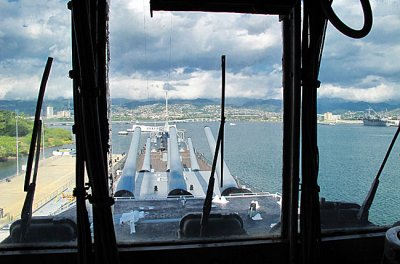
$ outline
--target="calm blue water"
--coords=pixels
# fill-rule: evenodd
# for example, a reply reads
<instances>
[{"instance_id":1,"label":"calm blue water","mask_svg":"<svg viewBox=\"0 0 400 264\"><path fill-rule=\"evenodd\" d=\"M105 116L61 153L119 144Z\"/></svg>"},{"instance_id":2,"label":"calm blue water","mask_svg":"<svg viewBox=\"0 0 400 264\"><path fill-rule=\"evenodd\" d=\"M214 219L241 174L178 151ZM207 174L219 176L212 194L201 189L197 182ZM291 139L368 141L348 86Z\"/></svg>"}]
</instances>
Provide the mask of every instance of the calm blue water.
<instances>
[{"instance_id":1,"label":"calm blue water","mask_svg":"<svg viewBox=\"0 0 400 264\"><path fill-rule=\"evenodd\" d=\"M5 179L5 178L15 176L17 169L17 162L16 158L12 159L5 162L0 162L0 180ZM46 148L46 145L43 153L43 149L40 150L40 159L42 160L44 154L44 159L45 158L52 156L52 152L60 148L59 146L57 147ZM22 166L26 165L27 161L27 157L28 156L19 154L19 158L18 163L19 171L21 174ZM54 127L66 129L66 130L71 131L71 126L52 126ZM69 148L74 148L74 145L66 145L62 147L64 147Z\"/></svg>"},{"instance_id":2,"label":"calm blue water","mask_svg":"<svg viewBox=\"0 0 400 264\"><path fill-rule=\"evenodd\" d=\"M318 125L318 142L320 155L319 182L321 189L320 196L330 200L355 202L361 204L368 192L371 184L378 170L396 130L396 127L369 127L358 125L338 125L334 126ZM260 190L274 192L281 192L282 156L282 123L268 123L240 122L235 126L225 125L225 160L232 174L238 176L250 185ZM400 145L396 143L382 173L377 194L370 212L370 218L373 222L385 225L389 225L396 221L400 220L400 194L398 190L400 186ZM204 126L208 124L216 137L219 123L179 123L178 127L186 130L185 137L191 137L195 148L211 160L211 154L204 131ZM130 128L132 124L114 123L112 127L112 147L113 153L127 152L130 144L132 133L127 136L118 136L118 131ZM0 171L3 176L7 170L15 174L15 160L13 164L0 163ZM142 146L145 141L145 134L141 142ZM10 169L5 169L8 165Z\"/></svg>"},{"instance_id":3,"label":"calm blue water","mask_svg":"<svg viewBox=\"0 0 400 264\"><path fill-rule=\"evenodd\" d=\"M321 195L332 200L340 200L353 201L361 205L370 188L371 184L379 169L397 128L393 127L373 127L358 125L344 125L328 126L320 125L318 129L319 137L320 166L319 175L319 181L321 189ZM400 143L397 141L392 150L388 160L380 177L380 184L373 204L370 211L370 219L378 223L385 225L391 224L400 219L400 194L399 190L400 184L400 161L399 157L400 149Z\"/></svg>"}]
</instances>

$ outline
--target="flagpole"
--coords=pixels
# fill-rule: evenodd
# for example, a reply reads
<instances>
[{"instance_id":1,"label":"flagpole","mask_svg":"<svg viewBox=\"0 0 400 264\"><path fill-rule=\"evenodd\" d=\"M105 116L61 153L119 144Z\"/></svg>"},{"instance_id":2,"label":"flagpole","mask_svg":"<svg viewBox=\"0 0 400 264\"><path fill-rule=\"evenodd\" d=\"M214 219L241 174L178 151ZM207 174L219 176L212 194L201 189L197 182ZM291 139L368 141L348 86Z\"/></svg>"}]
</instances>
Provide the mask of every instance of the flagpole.
<instances>
[{"instance_id":1,"label":"flagpole","mask_svg":"<svg viewBox=\"0 0 400 264\"><path fill-rule=\"evenodd\" d=\"M44 139L44 120L42 123L42 157L43 161L45 158L45 154L44 149L45 151L44 142L45 144Z\"/></svg>"},{"instance_id":2,"label":"flagpole","mask_svg":"<svg viewBox=\"0 0 400 264\"><path fill-rule=\"evenodd\" d=\"M18 177L19 173L19 154L18 156L19 152L18 139L18 129L17 114L17 110L15 110L15 116L16 132L16 174Z\"/></svg>"}]
</instances>

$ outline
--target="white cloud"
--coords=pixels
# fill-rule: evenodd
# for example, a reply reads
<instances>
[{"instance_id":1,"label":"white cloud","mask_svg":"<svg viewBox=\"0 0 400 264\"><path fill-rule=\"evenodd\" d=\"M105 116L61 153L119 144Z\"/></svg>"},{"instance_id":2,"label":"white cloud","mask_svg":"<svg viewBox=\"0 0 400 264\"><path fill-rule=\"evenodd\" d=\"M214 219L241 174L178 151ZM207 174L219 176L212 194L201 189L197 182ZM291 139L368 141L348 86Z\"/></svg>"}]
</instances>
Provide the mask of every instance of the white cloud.
<instances>
[{"instance_id":1,"label":"white cloud","mask_svg":"<svg viewBox=\"0 0 400 264\"><path fill-rule=\"evenodd\" d=\"M163 86L166 82L174 87L170 97L183 98L220 97L220 56L225 54L227 58L227 96L234 97L282 98L281 57L282 48L281 37L281 24L276 16L246 15L223 13L181 12L154 12L154 17L150 17L148 1L110 0L110 39L111 51L110 80L111 96L136 99L159 98L164 97ZM67 0L53 0L41 1L25 0L8 2L0 1L0 98L35 98L47 56L55 57L46 93L47 97L72 96L72 82L66 77L71 67L70 12L67 8ZM400 97L395 94L399 90L400 72L400 4L393 0L371 0L375 22L371 32L365 39L355 40L345 37L329 24L322 60L320 78L322 85L318 95L325 97L337 97L354 100L383 101ZM360 28L363 22L360 1L335 0L333 7L338 16L353 28Z\"/></svg>"},{"instance_id":2,"label":"white cloud","mask_svg":"<svg viewBox=\"0 0 400 264\"><path fill-rule=\"evenodd\" d=\"M16 99L20 100L29 99L35 99L37 98L40 85L47 58L43 58L43 60L19 60L11 61L8 67L0 64L1 73L0 74L0 98L11 100ZM72 98L72 81L67 77L69 67L64 64L64 63L54 59L51 68L49 78L47 82L45 94L47 98L56 98L61 97L68 98ZM18 69L23 69L27 64L25 73L24 69L19 72L14 72L16 67Z\"/></svg>"},{"instance_id":3,"label":"white cloud","mask_svg":"<svg viewBox=\"0 0 400 264\"><path fill-rule=\"evenodd\" d=\"M47 58L53 56L54 60L50 75L46 96L53 97L72 97L72 91L71 85L66 77L71 66L70 30L70 12L67 8L66 1L53 0L43 1L21 0L23 1L5 2L1 2L0 15L3 18L0 21L0 80L0 98L11 99L30 99L37 98L37 93ZM51 83L54 87L49 87Z\"/></svg>"},{"instance_id":4,"label":"white cloud","mask_svg":"<svg viewBox=\"0 0 400 264\"><path fill-rule=\"evenodd\" d=\"M183 69L174 70L170 80L148 78L138 73L128 77L121 75L110 80L111 96L137 99L162 98L164 95L164 88L166 84L174 88L168 91L171 98L193 99L198 98L219 98L221 94L221 71L207 71L199 69L185 74ZM226 73L226 97L246 97L269 98L277 99L282 98L281 77L281 72L275 69L271 74L259 73L250 75L246 75L242 73Z\"/></svg>"},{"instance_id":5,"label":"white cloud","mask_svg":"<svg viewBox=\"0 0 400 264\"><path fill-rule=\"evenodd\" d=\"M321 86L318 91L318 96L321 98L325 97L329 97L345 99L349 101L363 101L367 102L376 103L392 100L400 100L400 93L399 95L400 88L400 84L380 84L376 86L364 89L355 87L342 87L329 84Z\"/></svg>"},{"instance_id":6,"label":"white cloud","mask_svg":"<svg viewBox=\"0 0 400 264\"><path fill-rule=\"evenodd\" d=\"M155 12L153 18L149 17L148 6L137 4L125 9L121 5L129 5L128 1L114 2L119 8L111 6L110 20L111 30L111 65L110 84L112 97L122 96L143 99L147 97L160 97L164 96L158 87L167 82L174 86L175 90L170 92L170 97L184 98L215 97L220 95L220 56L224 53L227 57L227 76L231 81L227 87L227 96L251 96L255 95L260 97L280 95L281 79L280 73L276 74L274 67L264 65L280 63L281 59L281 25L276 17L241 15L237 14L187 13ZM122 23L122 16L128 17L131 23ZM134 24L135 28L128 28ZM271 88L265 87L275 87L276 91Z\"/></svg>"}]
</instances>

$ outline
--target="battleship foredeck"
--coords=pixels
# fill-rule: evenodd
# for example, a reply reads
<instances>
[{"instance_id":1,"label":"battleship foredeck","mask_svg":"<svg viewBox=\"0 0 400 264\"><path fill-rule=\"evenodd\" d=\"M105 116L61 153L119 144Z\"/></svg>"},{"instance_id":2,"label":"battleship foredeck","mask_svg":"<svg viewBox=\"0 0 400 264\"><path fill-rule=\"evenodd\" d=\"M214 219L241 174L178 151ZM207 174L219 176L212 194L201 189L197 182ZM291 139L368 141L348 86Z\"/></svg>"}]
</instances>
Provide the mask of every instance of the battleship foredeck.
<instances>
[{"instance_id":1,"label":"battleship foredeck","mask_svg":"<svg viewBox=\"0 0 400 264\"><path fill-rule=\"evenodd\" d=\"M204 199L198 198L192 198L176 197L176 198L145 200L140 200L125 198L116 199L114 207L114 214L115 230L118 241L131 243L136 242L140 243L144 242L153 241L165 242L185 238L180 235L181 221L185 215L192 214L201 214L204 202ZM237 214L242 219L245 232L240 236L264 236L267 234L272 234L273 227L280 221L280 208L279 201L280 197L273 194L266 193L262 194L245 194L226 197L226 202L218 202L218 196L212 206L211 213L224 215ZM134 223L124 220L123 214L136 214L138 217ZM253 213L251 210L251 204L256 204L257 208ZM229 237L235 238L235 235Z\"/></svg>"},{"instance_id":2,"label":"battleship foredeck","mask_svg":"<svg viewBox=\"0 0 400 264\"><path fill-rule=\"evenodd\" d=\"M175 126L167 124L157 129L157 133L150 133L143 148L139 150L139 141L143 132L140 126L135 126L134 132L122 175L118 180L116 191L114 209L114 219L116 235L119 242L140 243L152 241L165 242L188 238L193 239L200 238L200 225L212 171L212 166L208 164L201 154L195 152L190 138L179 138L178 131ZM219 156L215 168L214 176L217 182L213 185L212 198L212 204L209 219L210 232L205 236L225 237L250 236L254 237L266 235L273 231L273 227L280 221L281 203L281 194L257 193L240 185ZM209 127L204 127L211 152L215 149L215 141ZM221 180L221 169L223 165L224 181ZM142 128L148 130L147 126Z\"/></svg>"}]
</instances>

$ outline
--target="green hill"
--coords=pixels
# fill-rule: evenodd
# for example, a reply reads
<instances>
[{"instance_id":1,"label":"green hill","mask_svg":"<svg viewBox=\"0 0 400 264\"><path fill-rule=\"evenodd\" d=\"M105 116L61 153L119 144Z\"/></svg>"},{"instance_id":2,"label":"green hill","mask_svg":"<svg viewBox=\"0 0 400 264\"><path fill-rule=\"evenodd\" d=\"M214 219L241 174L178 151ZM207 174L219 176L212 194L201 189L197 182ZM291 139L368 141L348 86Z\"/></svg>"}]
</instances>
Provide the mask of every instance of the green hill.
<instances>
[{"instance_id":1,"label":"green hill","mask_svg":"<svg viewBox=\"0 0 400 264\"><path fill-rule=\"evenodd\" d=\"M17 115L17 121L16 118L16 114L10 111L0 110L0 160L2 160L16 156L16 132L18 129L18 150L19 154L27 154L29 151L30 143L32 135L33 121L27 118L23 115ZM45 146L49 147L65 145L72 143L72 136L70 131L60 128L50 128L44 127L44 138Z\"/></svg>"}]
</instances>

